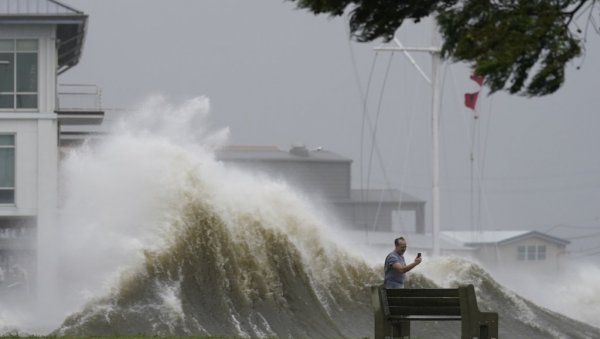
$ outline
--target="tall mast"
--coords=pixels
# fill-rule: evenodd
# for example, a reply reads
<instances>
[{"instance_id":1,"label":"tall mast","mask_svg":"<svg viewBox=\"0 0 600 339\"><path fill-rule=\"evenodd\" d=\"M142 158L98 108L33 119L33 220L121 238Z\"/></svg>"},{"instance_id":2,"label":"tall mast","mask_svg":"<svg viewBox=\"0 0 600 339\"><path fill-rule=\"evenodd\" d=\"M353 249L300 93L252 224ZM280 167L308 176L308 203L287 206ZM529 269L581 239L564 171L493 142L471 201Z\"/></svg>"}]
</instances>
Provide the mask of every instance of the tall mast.
<instances>
[{"instance_id":1,"label":"tall mast","mask_svg":"<svg viewBox=\"0 0 600 339\"><path fill-rule=\"evenodd\" d=\"M441 78L439 70L441 62L440 50L437 31L434 26L432 33L432 46L428 48L416 47L404 47L398 39L394 37L393 44L376 47L375 51L399 51L403 52L420 74L432 87L431 107L432 117L432 125L431 129L432 135L432 220L433 256L440 256L440 195L439 178L440 174L439 165L439 126ZM429 53L432 59L431 80L426 75L412 57L409 52L422 52Z\"/></svg>"},{"instance_id":2,"label":"tall mast","mask_svg":"<svg viewBox=\"0 0 600 339\"><path fill-rule=\"evenodd\" d=\"M432 61L432 149L432 222L433 244L433 256L440 256L440 246L439 242L440 232L440 195L439 178L440 174L439 163L440 156L439 143L439 126L441 77L439 72L440 60L440 54L438 45L437 32L433 28L432 37L432 46L438 49L438 51L431 53Z\"/></svg>"}]
</instances>

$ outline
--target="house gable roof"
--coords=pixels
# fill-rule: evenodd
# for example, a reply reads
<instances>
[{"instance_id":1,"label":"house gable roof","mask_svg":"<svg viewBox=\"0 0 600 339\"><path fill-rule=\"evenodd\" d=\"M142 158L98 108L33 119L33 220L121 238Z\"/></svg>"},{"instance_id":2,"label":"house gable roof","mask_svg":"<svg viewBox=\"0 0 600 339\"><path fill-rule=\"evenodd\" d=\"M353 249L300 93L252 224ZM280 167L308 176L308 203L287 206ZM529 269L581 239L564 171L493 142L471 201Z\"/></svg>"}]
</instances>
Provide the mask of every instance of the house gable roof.
<instances>
[{"instance_id":1,"label":"house gable roof","mask_svg":"<svg viewBox=\"0 0 600 339\"><path fill-rule=\"evenodd\" d=\"M288 151L283 150L276 146L266 145L227 145L216 151L216 158L223 161L254 162L258 161L265 162L281 162L285 161L304 162L338 162L351 164L352 160L330 151L321 148L309 149L304 146L294 146Z\"/></svg>"},{"instance_id":2,"label":"house gable roof","mask_svg":"<svg viewBox=\"0 0 600 339\"><path fill-rule=\"evenodd\" d=\"M570 243L570 241L536 231L516 230L509 230L507 231L483 231L479 232L469 231L446 231L442 232L442 235L454 241L461 243L465 246L490 245L503 245L519 241L528 238L537 238L564 246Z\"/></svg>"},{"instance_id":3,"label":"house gable roof","mask_svg":"<svg viewBox=\"0 0 600 339\"><path fill-rule=\"evenodd\" d=\"M379 202L406 203L421 204L425 205L425 201L409 194L396 189L351 189L351 200L356 201L363 201L379 203Z\"/></svg>"}]
</instances>

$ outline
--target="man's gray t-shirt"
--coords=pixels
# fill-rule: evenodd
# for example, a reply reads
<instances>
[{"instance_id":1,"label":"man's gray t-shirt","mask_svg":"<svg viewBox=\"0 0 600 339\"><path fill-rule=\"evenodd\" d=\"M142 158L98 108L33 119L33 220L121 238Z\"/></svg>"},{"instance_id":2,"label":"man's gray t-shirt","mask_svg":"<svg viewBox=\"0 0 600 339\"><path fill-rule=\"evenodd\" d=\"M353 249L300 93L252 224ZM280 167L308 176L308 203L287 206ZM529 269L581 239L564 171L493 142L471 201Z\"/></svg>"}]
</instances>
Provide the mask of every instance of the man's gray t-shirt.
<instances>
[{"instance_id":1,"label":"man's gray t-shirt","mask_svg":"<svg viewBox=\"0 0 600 339\"><path fill-rule=\"evenodd\" d=\"M405 261L402 255L399 254L395 251L390 252L385 260L384 275L384 288L404 288L404 282L405 274L396 270L391 266L397 262L400 262L402 266L406 266Z\"/></svg>"}]
</instances>

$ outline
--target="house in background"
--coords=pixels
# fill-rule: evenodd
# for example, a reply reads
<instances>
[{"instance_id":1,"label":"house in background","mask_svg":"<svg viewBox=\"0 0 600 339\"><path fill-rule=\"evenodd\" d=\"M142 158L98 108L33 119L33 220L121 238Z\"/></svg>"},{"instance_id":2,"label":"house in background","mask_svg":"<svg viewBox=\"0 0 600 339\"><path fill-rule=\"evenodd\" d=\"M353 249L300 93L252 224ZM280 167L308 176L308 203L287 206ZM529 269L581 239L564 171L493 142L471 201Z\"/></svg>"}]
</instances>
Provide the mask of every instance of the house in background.
<instances>
[{"instance_id":1,"label":"house in background","mask_svg":"<svg viewBox=\"0 0 600 339\"><path fill-rule=\"evenodd\" d=\"M89 112L61 110L57 105L57 79L59 75L77 64L81 56L87 23L87 15L55 0L2 0L0 4L0 277L3 288L17 288L32 294L36 277L43 269L48 270L55 264L51 255L39 254L50 246L57 246L53 238L57 215L59 140L61 125L88 123ZM97 123L102 121L103 112L94 112L92 120Z\"/></svg>"},{"instance_id":2,"label":"house in background","mask_svg":"<svg viewBox=\"0 0 600 339\"><path fill-rule=\"evenodd\" d=\"M471 257L490 269L516 269L536 273L556 273L566 252L566 247L570 241L536 231L505 230L507 231L445 231L441 233L445 239L463 247L471 249Z\"/></svg>"},{"instance_id":3,"label":"house in background","mask_svg":"<svg viewBox=\"0 0 600 339\"><path fill-rule=\"evenodd\" d=\"M363 190L351 189L351 168L352 160L322 148L310 149L304 146L293 146L288 152L272 146L231 145L222 148L216 152L216 159L247 170L265 173L274 178L284 180L305 193L314 197L324 206L337 215L345 228L352 230L385 231L399 230L403 226L394 225L393 214L399 211L412 213L416 231L425 232L425 202L400 191L391 189Z\"/></svg>"}]
</instances>

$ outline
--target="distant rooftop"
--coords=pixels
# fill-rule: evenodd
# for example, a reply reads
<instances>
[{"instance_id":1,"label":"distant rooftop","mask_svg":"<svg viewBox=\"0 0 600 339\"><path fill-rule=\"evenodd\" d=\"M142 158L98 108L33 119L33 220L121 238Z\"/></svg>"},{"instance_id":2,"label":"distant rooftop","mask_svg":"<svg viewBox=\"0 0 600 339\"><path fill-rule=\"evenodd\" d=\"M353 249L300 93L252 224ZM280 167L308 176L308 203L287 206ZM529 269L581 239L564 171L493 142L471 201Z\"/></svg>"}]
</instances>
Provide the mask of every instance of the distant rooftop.
<instances>
[{"instance_id":1,"label":"distant rooftop","mask_svg":"<svg viewBox=\"0 0 600 339\"><path fill-rule=\"evenodd\" d=\"M506 230L504 231L443 231L442 235L452 240L463 244L467 246L471 245L490 244L502 244L518 240L527 237L533 237L542 238L546 240L564 245L568 244L569 241L536 231L516 230Z\"/></svg>"},{"instance_id":2,"label":"distant rooftop","mask_svg":"<svg viewBox=\"0 0 600 339\"><path fill-rule=\"evenodd\" d=\"M315 161L334 162L346 162L351 163L350 159L330 151L328 151L320 147L318 148L310 149L305 146L293 146L288 152L272 145L228 145L216 151L217 159L227 161L304 161L311 162Z\"/></svg>"},{"instance_id":3,"label":"distant rooftop","mask_svg":"<svg viewBox=\"0 0 600 339\"><path fill-rule=\"evenodd\" d=\"M58 74L62 73L74 66L79 62L82 52L87 22L87 16L82 12L55 0L0 0L0 24L21 25L47 24L52 25L56 25L56 34L58 45Z\"/></svg>"},{"instance_id":4,"label":"distant rooftop","mask_svg":"<svg viewBox=\"0 0 600 339\"><path fill-rule=\"evenodd\" d=\"M400 202L405 203L409 202L418 203L426 203L422 200L407 193L394 189L351 189L351 200L355 201L392 202Z\"/></svg>"}]
</instances>

